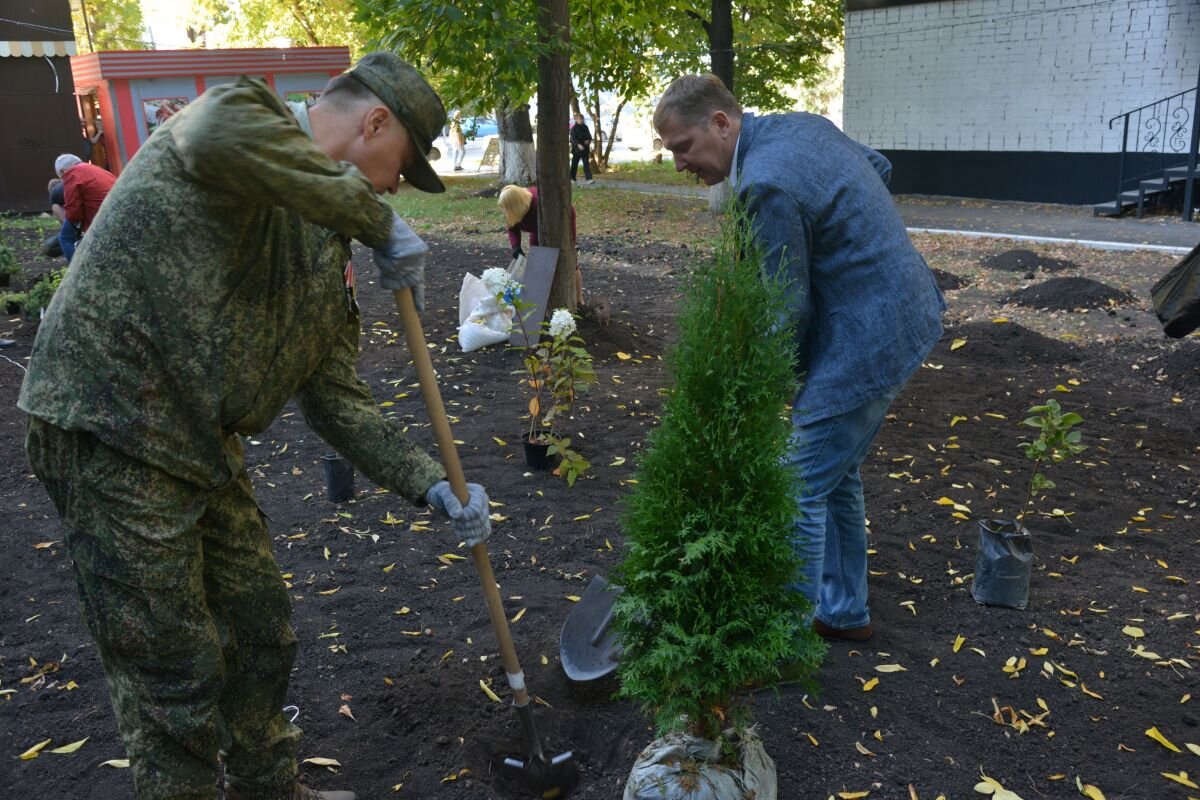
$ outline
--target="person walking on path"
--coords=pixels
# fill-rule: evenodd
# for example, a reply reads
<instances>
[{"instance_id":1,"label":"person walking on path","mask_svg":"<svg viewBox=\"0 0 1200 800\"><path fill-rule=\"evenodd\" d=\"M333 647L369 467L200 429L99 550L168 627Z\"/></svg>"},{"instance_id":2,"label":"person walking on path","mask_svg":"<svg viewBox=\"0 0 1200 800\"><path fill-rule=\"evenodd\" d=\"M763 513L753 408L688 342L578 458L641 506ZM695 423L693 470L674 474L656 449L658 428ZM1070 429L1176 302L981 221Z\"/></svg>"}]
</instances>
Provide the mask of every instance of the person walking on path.
<instances>
[{"instance_id":1,"label":"person walking on path","mask_svg":"<svg viewBox=\"0 0 1200 800\"><path fill-rule=\"evenodd\" d=\"M574 123L570 131L570 138L572 153L570 172L572 182L576 182L580 163L583 165L586 186L594 183L590 165L590 151L593 139L590 130L586 124L583 115L577 112L574 116Z\"/></svg>"},{"instance_id":2,"label":"person walking on path","mask_svg":"<svg viewBox=\"0 0 1200 800\"><path fill-rule=\"evenodd\" d=\"M115 176L103 168L82 161L79 157L72 154L62 154L55 161L55 170L62 183L64 222L59 239L64 255L69 264L73 256L80 238L91 226L103 202L111 190L116 180Z\"/></svg>"},{"instance_id":3,"label":"person walking on path","mask_svg":"<svg viewBox=\"0 0 1200 800\"><path fill-rule=\"evenodd\" d=\"M522 245L522 232L528 233L530 247L539 246L538 223L538 190L535 185L527 188L514 185L508 185L502 189L498 198L498 204L505 217L506 231L513 259L525 255ZM582 273L577 261L576 268L577 292L577 304L583 306ZM576 215L573 205L570 210L571 234L571 248L576 247Z\"/></svg>"},{"instance_id":4,"label":"person walking on path","mask_svg":"<svg viewBox=\"0 0 1200 800\"><path fill-rule=\"evenodd\" d=\"M465 156L465 138L459 112L455 112L449 123L447 139L449 154L452 159L454 171L463 171L462 163Z\"/></svg>"},{"instance_id":5,"label":"person walking on path","mask_svg":"<svg viewBox=\"0 0 1200 800\"><path fill-rule=\"evenodd\" d=\"M719 79L712 75L686 75L671 83L655 110L654 124L679 171L688 170L710 187L728 178L755 224L766 267L788 278L790 321L795 325L800 385L792 407L793 434L789 458L802 480L792 541L804 564L796 589L805 593L815 609L812 625L822 636L860 641L872 636L867 592L867 534L860 468L889 406L942 334L941 315L946 306L931 270L913 246L886 187L892 167L884 156L854 141L822 117L806 113L760 116L744 111Z\"/></svg>"},{"instance_id":6,"label":"person walking on path","mask_svg":"<svg viewBox=\"0 0 1200 800\"><path fill-rule=\"evenodd\" d=\"M298 730L282 712L298 642L290 624L291 604L245 464L242 437L263 432L293 397L309 426L376 483L419 507L429 504L450 517L456 539L474 545L491 533L486 492L473 484L465 507L454 497L440 465L385 418L355 369L361 322L348 267L351 238L370 246L385 289L412 287L419 306L427 248L380 196L405 179L423 192L444 190L424 156L444 122L442 102L416 70L390 53L372 53L329 83L317 104L296 116L264 82L246 77L210 90L162 124L140 149L110 194L42 321L18 404L30 416L26 454L63 520L84 619L97 643L139 800L213 800L214 795L234 800L352 800L350 792L317 792L297 782ZM218 757L224 766L224 784L217 785Z\"/></svg>"}]
</instances>

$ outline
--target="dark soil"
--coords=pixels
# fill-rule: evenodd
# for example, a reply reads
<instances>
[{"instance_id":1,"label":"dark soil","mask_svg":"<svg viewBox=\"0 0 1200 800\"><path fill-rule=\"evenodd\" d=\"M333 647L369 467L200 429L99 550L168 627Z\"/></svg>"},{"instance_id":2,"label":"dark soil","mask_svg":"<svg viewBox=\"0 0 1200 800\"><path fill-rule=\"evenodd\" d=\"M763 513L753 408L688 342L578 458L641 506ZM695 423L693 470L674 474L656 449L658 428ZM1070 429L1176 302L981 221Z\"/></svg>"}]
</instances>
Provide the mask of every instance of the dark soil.
<instances>
[{"instance_id":1,"label":"dark soil","mask_svg":"<svg viewBox=\"0 0 1200 800\"><path fill-rule=\"evenodd\" d=\"M1014 249L986 257L981 261L981 265L989 269L1013 272L1032 272L1036 271L1055 272L1075 268L1076 264L1068 260L1050 257L1025 249Z\"/></svg>"},{"instance_id":2,"label":"dark soil","mask_svg":"<svg viewBox=\"0 0 1200 800\"><path fill-rule=\"evenodd\" d=\"M1104 309L1127 305L1136 299L1128 293L1088 278L1080 277L1059 277L1050 279L1015 292L1003 299L1003 303L1013 303L1027 307L1048 310L1069 311L1077 309Z\"/></svg>"},{"instance_id":3,"label":"dark soil","mask_svg":"<svg viewBox=\"0 0 1200 800\"><path fill-rule=\"evenodd\" d=\"M968 285L970 281L963 277L945 270L934 268L933 271L937 285L944 292L958 290Z\"/></svg>"},{"instance_id":4,"label":"dark soil","mask_svg":"<svg viewBox=\"0 0 1200 800\"><path fill-rule=\"evenodd\" d=\"M778 771L782 799L800 800L868 790L871 798L969 798L981 770L1026 798L1077 798L1076 777L1114 798L1181 798L1190 794L1160 773L1200 772L1191 753L1173 753L1143 735L1153 725L1178 746L1200 741L1195 671L1200 665L1197 414L1194 377L1186 378L1200 343L1189 339L1161 352L1137 343L1064 344L975 308L969 324L953 298L946 335L897 400L863 470L872 535L872 642L833 645L819 675L819 697L792 688L748 697ZM276 540L279 565L291 584L300 649L288 700L300 707L301 757L336 758L338 774L307 765L311 784L355 789L361 798L514 798L491 767L494 757L521 752L513 710L486 698L480 680L508 697L496 648L470 561L437 560L457 547L443 524L420 512L359 478L355 500L335 507L324 499L319 457L328 450L289 407L268 431L247 441L247 459ZM677 281L659 262L584 262L589 295L610 301L611 321L580 325L601 377L567 428L594 468L574 487L524 466L518 443L524 402L513 374L519 354L493 348L463 355L453 339L461 274L490 266L473 245L439 241L423 319L468 477L486 485L500 515L489 548L531 691L538 697L537 719L550 753L574 749L583 774L580 799L613 800L651 732L635 707L611 699L616 679L581 686L567 681L558 664L558 630L592 575L609 573L621 555L620 507L648 432L657 422L678 295ZM24 420L14 407L20 370L0 360L0 497L6 516L0 572L0 691L0 782L4 797L128 799L133 795L128 771L98 765L123 756L97 654L78 615L60 523L20 451ZM977 519L1015 513L1030 471L1017 449L1025 409L1052 396L1083 415L1086 450L1077 463L1052 467L1053 489L1030 520L1037 552L1030 605L1024 612L976 605L970 597ZM359 371L391 416L427 447L431 439L391 299L368 283L375 271L360 258L365 333ZM33 340L33 325L9 322L0 331L19 343L3 353L22 363ZM88 737L75 755L16 756L48 737L58 746ZM599 241L595 248L624 253L619 242ZM902 664L905 672L878 672L883 664Z\"/></svg>"}]
</instances>

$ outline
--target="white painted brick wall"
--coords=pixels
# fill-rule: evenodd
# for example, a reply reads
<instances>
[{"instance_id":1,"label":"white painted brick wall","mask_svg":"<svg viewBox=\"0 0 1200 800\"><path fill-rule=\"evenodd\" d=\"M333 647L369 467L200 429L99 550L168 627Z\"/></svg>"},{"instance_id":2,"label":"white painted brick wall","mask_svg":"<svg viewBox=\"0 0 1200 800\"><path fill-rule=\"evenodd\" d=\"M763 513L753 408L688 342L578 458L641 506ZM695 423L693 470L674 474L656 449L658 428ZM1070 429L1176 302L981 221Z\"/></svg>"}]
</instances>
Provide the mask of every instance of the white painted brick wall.
<instances>
[{"instance_id":1,"label":"white painted brick wall","mask_svg":"<svg viewBox=\"0 0 1200 800\"><path fill-rule=\"evenodd\" d=\"M1111 152L1121 149L1121 130L1108 131L1108 119L1196 85L1200 59L1200 0L946 0L846 14L844 128L850 136L879 149L1093 152Z\"/></svg>"}]
</instances>

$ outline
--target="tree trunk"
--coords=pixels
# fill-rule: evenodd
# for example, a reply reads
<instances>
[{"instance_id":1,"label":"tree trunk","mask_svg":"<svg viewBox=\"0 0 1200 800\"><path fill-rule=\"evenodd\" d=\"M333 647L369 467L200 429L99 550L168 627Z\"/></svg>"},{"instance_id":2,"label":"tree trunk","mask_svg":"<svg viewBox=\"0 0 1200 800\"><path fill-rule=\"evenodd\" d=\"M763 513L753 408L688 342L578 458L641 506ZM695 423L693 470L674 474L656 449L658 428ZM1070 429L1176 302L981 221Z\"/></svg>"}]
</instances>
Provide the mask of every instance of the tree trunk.
<instances>
[{"instance_id":1,"label":"tree trunk","mask_svg":"<svg viewBox=\"0 0 1200 800\"><path fill-rule=\"evenodd\" d=\"M537 179L534 146L528 104L523 104L515 108L501 108L496 111L500 144L500 181L501 185L514 184L525 186L532 185Z\"/></svg>"},{"instance_id":2,"label":"tree trunk","mask_svg":"<svg viewBox=\"0 0 1200 800\"><path fill-rule=\"evenodd\" d=\"M732 187L728 179L709 187L709 211L715 214L720 214L724 212L726 204L732 192Z\"/></svg>"},{"instance_id":3,"label":"tree trunk","mask_svg":"<svg viewBox=\"0 0 1200 800\"><path fill-rule=\"evenodd\" d=\"M602 139L604 134L600 119L601 110L599 92L594 92L588 105L588 115L592 120L593 141L589 155L593 171L603 171L600 167L600 157L603 147Z\"/></svg>"},{"instance_id":4,"label":"tree trunk","mask_svg":"<svg viewBox=\"0 0 1200 800\"><path fill-rule=\"evenodd\" d=\"M733 46L732 0L711 0L711 21L707 30L709 37L711 66L713 74L717 76L733 94L734 90L734 76L735 68Z\"/></svg>"},{"instance_id":5,"label":"tree trunk","mask_svg":"<svg viewBox=\"0 0 1200 800\"><path fill-rule=\"evenodd\" d=\"M734 75L735 69L733 40L732 0L711 0L711 21L707 29L709 37L711 66L712 71L725 85L730 92L734 93ZM714 213L722 213L733 189L727 179L709 188L709 210Z\"/></svg>"},{"instance_id":6,"label":"tree trunk","mask_svg":"<svg viewBox=\"0 0 1200 800\"><path fill-rule=\"evenodd\" d=\"M622 99L617 106L613 116L611 128L607 135L607 140L597 154L597 160L601 166L601 171L607 171L613 146L616 139L616 133L621 112L627 101Z\"/></svg>"},{"instance_id":7,"label":"tree trunk","mask_svg":"<svg viewBox=\"0 0 1200 800\"><path fill-rule=\"evenodd\" d=\"M546 309L567 308L574 311L581 301L581 287L577 279L577 261L571 230L571 193L569 179L570 146L568 129L570 86L569 57L567 47L570 37L568 0L537 0L540 47L538 62L538 135L537 162L539 205L539 240L542 245L559 248L559 255Z\"/></svg>"}]
</instances>

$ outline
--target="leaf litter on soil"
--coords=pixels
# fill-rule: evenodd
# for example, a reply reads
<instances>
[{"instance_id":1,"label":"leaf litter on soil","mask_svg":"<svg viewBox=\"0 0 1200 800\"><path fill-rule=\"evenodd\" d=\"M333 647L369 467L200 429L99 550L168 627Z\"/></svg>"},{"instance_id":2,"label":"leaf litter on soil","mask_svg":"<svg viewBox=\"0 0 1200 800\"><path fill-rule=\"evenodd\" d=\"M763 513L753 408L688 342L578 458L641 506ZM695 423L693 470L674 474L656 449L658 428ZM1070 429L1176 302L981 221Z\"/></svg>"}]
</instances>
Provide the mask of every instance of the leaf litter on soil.
<instances>
[{"instance_id":1,"label":"leaf litter on soil","mask_svg":"<svg viewBox=\"0 0 1200 800\"><path fill-rule=\"evenodd\" d=\"M863 469L870 529L873 641L833 647L820 673L820 695L789 689L751 699L785 798L867 791L873 796L964 797L985 774L1019 796L1079 797L1079 786L1102 787L1109 798L1146 786L1187 791L1197 718L1192 694L1199 642L1195 422L1195 340L1164 343L1151 325L1144 290L1170 263L1159 256L1047 248L1042 256L1075 262L1091 278L1138 298L1127 312L1135 326L1105 315L997 306L995 300L1022 288L1023 274L986 268L980 261L1012 245L916 236L931 265L969 280L950 295L946 335L895 403ZM359 479L354 499L338 508L326 502L317 459L328 450L291 407L246 452L295 608L293 623L301 642L288 700L300 708L303 753L321 753L302 770L320 788L353 788L362 796L470 798L511 796L489 766L495 757L520 754L519 730L507 702L493 703L481 686L507 701L506 682L471 566L443 556L460 554L443 524ZM659 408L676 295L674 273L692 256L677 248L636 264L616 241L599 243L583 260L587 292L611 301L610 322L581 321L580 328L602 378L567 425L595 467L573 487L525 468L514 448L524 411L513 377L518 354L496 348L462 355L454 339L461 274L504 264L503 243L434 239L425 324L469 479L480 480L503 507L490 547L509 618L527 609L514 633L530 687L539 696L538 721L551 751L574 749L583 770L582 800L617 797L635 753L650 739L646 723L629 706L612 702L613 681L571 685L557 667L557 630L592 575L606 573L620 554L620 500ZM97 769L123 757L98 660L76 611L66 548L11 547L0 589L0 681L9 729L24 733L0 767L0 783L29 794L71 796L81 785L110 800L133 797L128 771ZM1060 386L1066 389L1092 446L1038 504L1032 600L1025 613L979 606L969 598L977 519L1011 513L1028 469L1016 449L1022 413ZM356 253L365 335L359 371L388 414L425 448L433 447L391 300L376 290L370 262ZM63 540L56 514L26 468L14 458L0 475L9 514L8 541L29 544ZM24 423L14 406L17 381L0 381L0 440L10 453L20 452ZM89 740L75 757L16 759L38 741L79 741ZM29 346L32 325L12 329L19 348ZM1143 733L1153 729L1183 752L1174 752ZM39 676L31 658L61 668ZM340 709L354 696L354 723ZM905 670L879 674L875 666L903 665Z\"/></svg>"}]
</instances>

